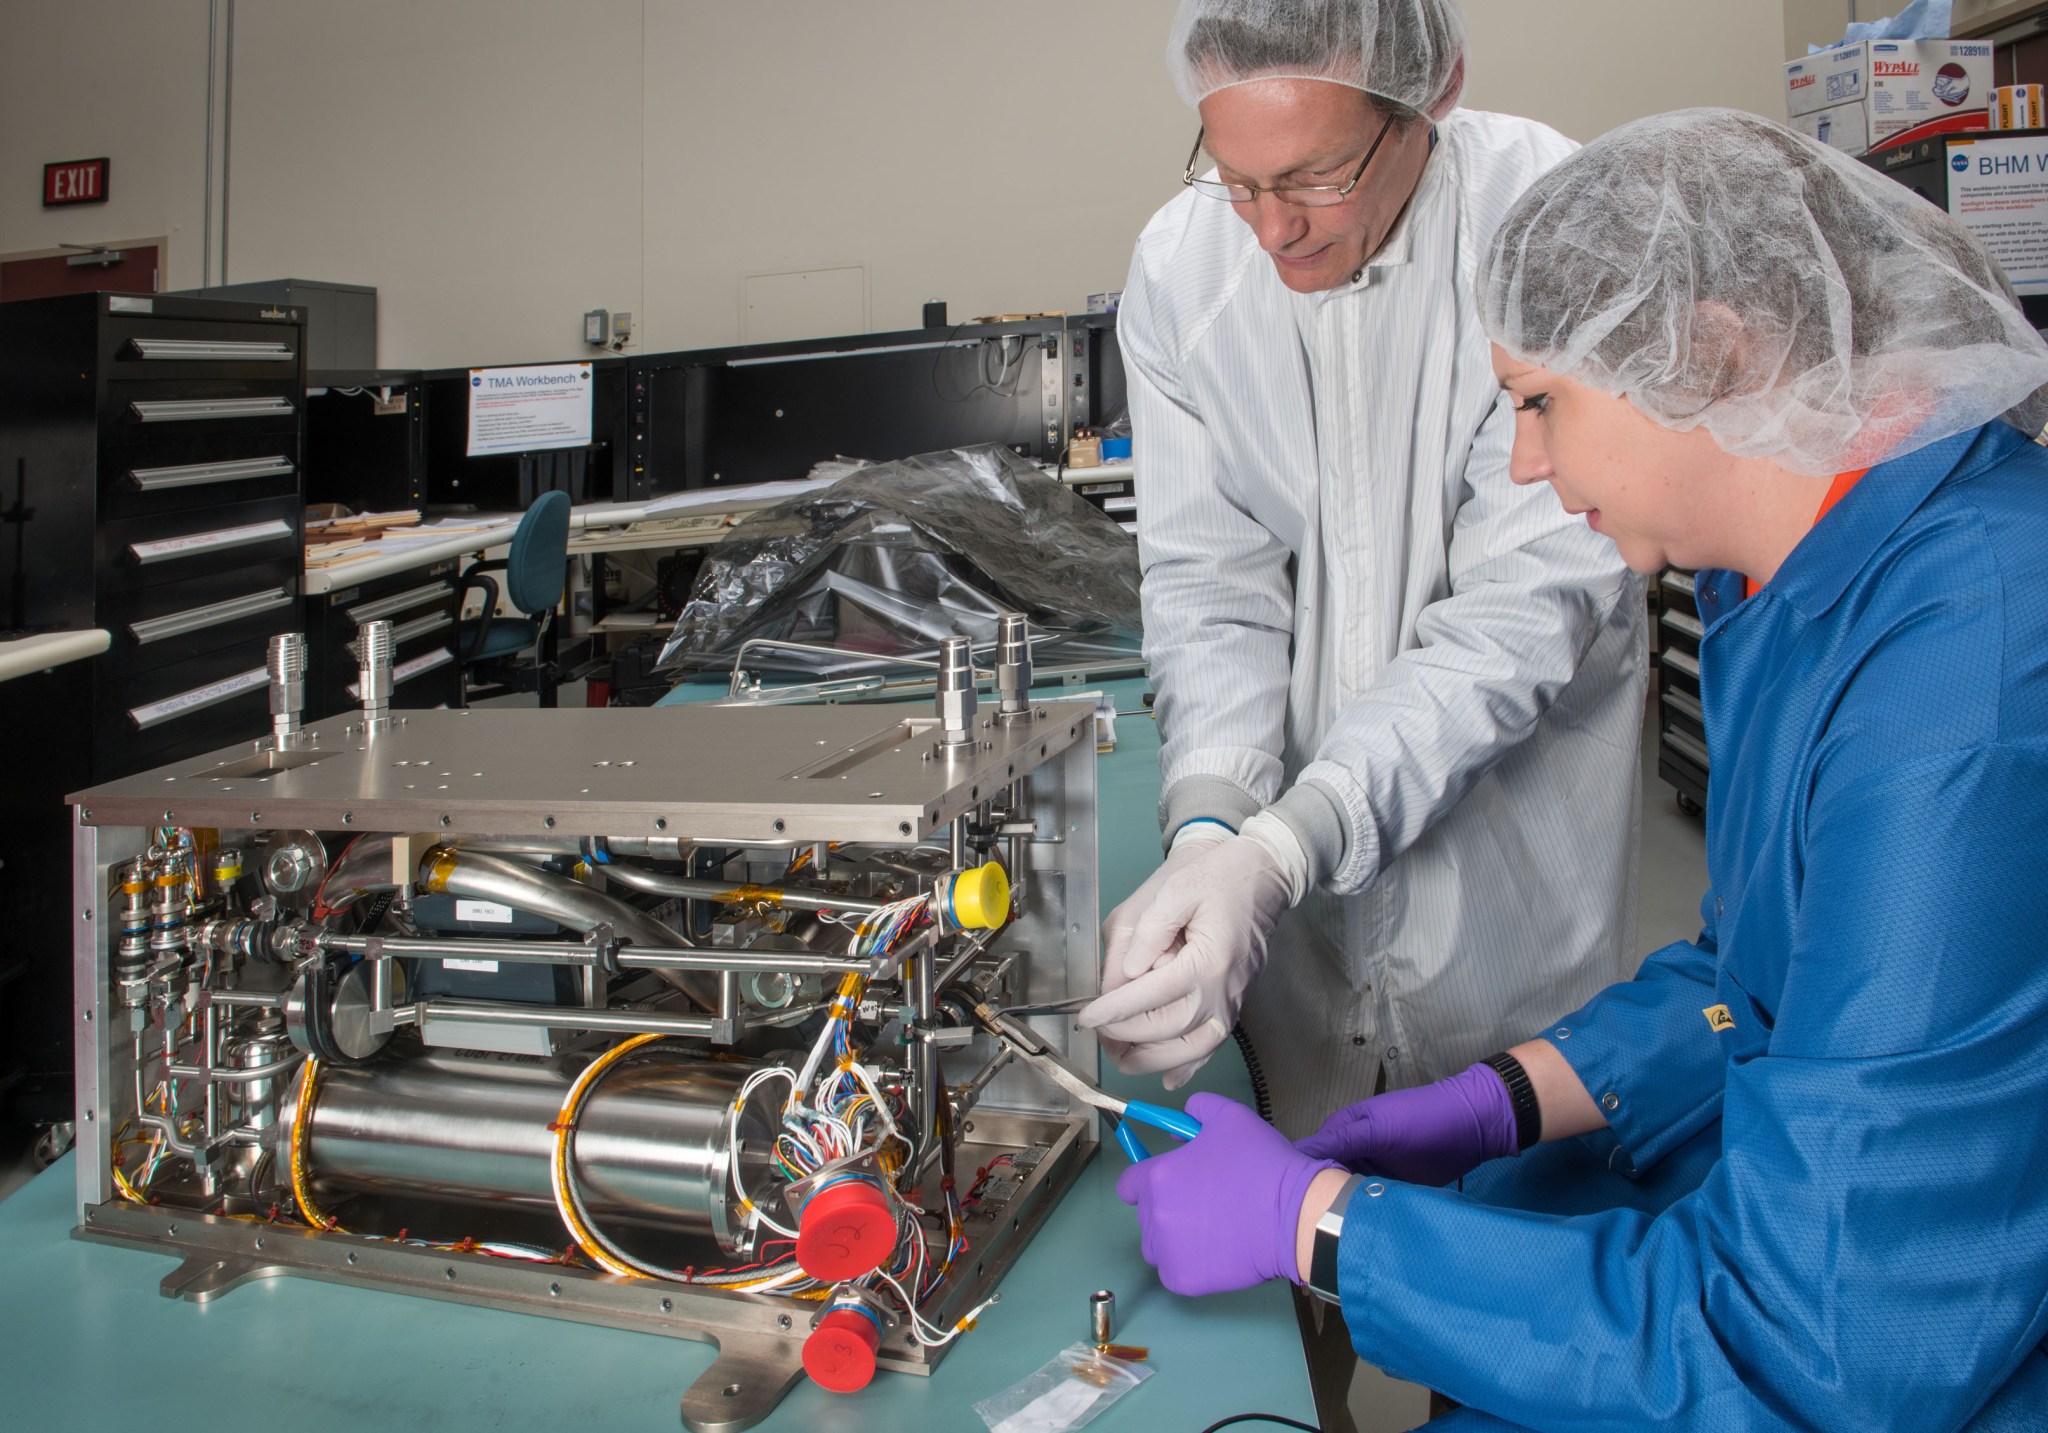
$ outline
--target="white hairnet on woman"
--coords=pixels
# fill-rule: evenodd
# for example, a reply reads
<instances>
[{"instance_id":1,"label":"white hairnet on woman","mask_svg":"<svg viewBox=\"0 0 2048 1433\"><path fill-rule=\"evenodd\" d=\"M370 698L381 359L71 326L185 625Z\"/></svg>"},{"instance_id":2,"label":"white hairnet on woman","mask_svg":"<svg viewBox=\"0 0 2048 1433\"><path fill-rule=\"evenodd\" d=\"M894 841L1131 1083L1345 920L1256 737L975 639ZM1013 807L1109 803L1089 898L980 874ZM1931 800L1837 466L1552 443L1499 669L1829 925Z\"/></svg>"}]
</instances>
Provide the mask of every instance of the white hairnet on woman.
<instances>
[{"instance_id":1,"label":"white hairnet on woman","mask_svg":"<svg viewBox=\"0 0 2048 1433\"><path fill-rule=\"evenodd\" d=\"M1346 85L1440 121L1457 105L1464 83L1466 31L1454 0L1182 0L1168 42L1168 66L1180 95L1192 108L1218 89L1265 79L1311 79Z\"/></svg>"},{"instance_id":2,"label":"white hairnet on woman","mask_svg":"<svg viewBox=\"0 0 2048 1433\"><path fill-rule=\"evenodd\" d=\"M1531 187L1498 231L1482 275L1484 321L1491 337L1514 356L1603 391L1625 395L1642 414L1675 431L1704 426L1723 450L1813 475L1839 473L1905 454L2003 415L2031 436L2048 420L2048 343L2028 324L1995 261L1964 227L1920 196L1831 148L1748 113L1697 108L1645 119L1612 131L1551 170Z\"/></svg>"}]
</instances>

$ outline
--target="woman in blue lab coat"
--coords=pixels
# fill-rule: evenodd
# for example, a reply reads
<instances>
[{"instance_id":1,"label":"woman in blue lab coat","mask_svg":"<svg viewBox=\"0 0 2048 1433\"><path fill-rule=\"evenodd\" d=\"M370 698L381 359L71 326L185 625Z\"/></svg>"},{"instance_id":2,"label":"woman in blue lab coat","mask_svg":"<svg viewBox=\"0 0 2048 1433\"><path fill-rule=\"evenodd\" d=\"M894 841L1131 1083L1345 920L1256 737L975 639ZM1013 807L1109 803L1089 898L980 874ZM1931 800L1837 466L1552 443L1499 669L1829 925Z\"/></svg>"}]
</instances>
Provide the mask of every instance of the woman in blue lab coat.
<instances>
[{"instance_id":1,"label":"woman in blue lab coat","mask_svg":"<svg viewBox=\"0 0 2048 1433\"><path fill-rule=\"evenodd\" d=\"M2048 353L1981 244L1934 206L1846 157L1751 115L1701 109L1633 123L1592 144L1539 180L1504 221L1483 263L1497 374L1517 413L1513 477L1547 484L1641 572L1697 567L1702 699L1712 761L1704 929L1523 1043L1448 1080L1352 1105L1296 1148L1238 1104L1197 1095L1198 1139L1127 1170L1120 1185L1167 1287L1192 1295L1286 1276L1339 1299L1360 1356L1464 1404L1438 1426L1472 1429L2048 1429L2048 723L2048 453L2031 441L2048 417Z\"/></svg>"}]
</instances>

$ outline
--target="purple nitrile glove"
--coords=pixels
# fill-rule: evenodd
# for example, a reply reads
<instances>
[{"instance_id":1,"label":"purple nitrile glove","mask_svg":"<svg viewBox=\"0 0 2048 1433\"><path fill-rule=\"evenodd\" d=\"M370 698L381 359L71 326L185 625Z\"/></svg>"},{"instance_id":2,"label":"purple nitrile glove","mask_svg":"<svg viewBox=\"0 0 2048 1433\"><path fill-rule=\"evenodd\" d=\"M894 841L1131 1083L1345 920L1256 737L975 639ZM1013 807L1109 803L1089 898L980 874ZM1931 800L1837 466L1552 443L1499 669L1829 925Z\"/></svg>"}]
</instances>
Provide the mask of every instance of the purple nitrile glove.
<instances>
[{"instance_id":1,"label":"purple nitrile glove","mask_svg":"<svg viewBox=\"0 0 2048 1433\"><path fill-rule=\"evenodd\" d=\"M1165 1288L1182 1295L1199 1295L1246 1288L1279 1276L1300 1283L1296 1244L1302 1204L1316 1174L1339 1166L1304 1155L1246 1106L1217 1095L1198 1092L1185 1107L1204 1127L1190 1143L1131 1165L1118 1179L1118 1196L1138 1209L1143 1257L1157 1268Z\"/></svg>"},{"instance_id":2,"label":"purple nitrile glove","mask_svg":"<svg viewBox=\"0 0 2048 1433\"><path fill-rule=\"evenodd\" d=\"M1355 1173L1377 1175L1433 1186L1447 1184L1490 1159L1519 1153L1519 1139L1512 1099L1502 1079L1490 1066L1480 1063L1437 1083L1375 1096L1333 1113L1316 1133L1298 1142L1296 1148L1306 1156L1336 1160Z\"/></svg>"}]
</instances>

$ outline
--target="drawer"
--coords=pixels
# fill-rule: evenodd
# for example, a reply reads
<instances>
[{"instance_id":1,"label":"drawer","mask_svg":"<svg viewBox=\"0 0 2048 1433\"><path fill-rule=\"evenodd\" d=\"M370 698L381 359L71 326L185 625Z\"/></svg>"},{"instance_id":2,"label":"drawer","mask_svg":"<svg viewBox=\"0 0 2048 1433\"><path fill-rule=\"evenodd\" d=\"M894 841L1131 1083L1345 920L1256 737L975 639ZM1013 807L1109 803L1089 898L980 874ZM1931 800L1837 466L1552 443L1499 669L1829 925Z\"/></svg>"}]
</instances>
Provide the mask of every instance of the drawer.
<instances>
[{"instance_id":1,"label":"drawer","mask_svg":"<svg viewBox=\"0 0 2048 1433\"><path fill-rule=\"evenodd\" d=\"M1708 767L1708 750L1703 741L1680 730L1667 727L1660 735L1661 745L1705 771Z\"/></svg>"},{"instance_id":2,"label":"drawer","mask_svg":"<svg viewBox=\"0 0 2048 1433\"><path fill-rule=\"evenodd\" d=\"M429 638L435 638L444 643L451 641L457 618L451 608L424 613L394 624L392 634L394 655L403 658L407 648ZM360 665L360 637L348 641L344 648L351 662Z\"/></svg>"},{"instance_id":3,"label":"drawer","mask_svg":"<svg viewBox=\"0 0 2048 1433\"><path fill-rule=\"evenodd\" d=\"M104 523L97 531L99 582L103 600L136 590L220 570L255 568L281 561L288 565L295 588L302 559L299 528L301 514L295 498L275 498L261 501L192 509L176 513Z\"/></svg>"},{"instance_id":4,"label":"drawer","mask_svg":"<svg viewBox=\"0 0 2048 1433\"><path fill-rule=\"evenodd\" d=\"M173 758L180 753L204 752L262 736L269 728L267 676L263 651L231 648L147 672L123 672L103 682L95 735L98 751L117 769L131 773Z\"/></svg>"},{"instance_id":5,"label":"drawer","mask_svg":"<svg viewBox=\"0 0 2048 1433\"><path fill-rule=\"evenodd\" d=\"M178 582L112 595L103 602L100 621L113 635L113 661L119 671L139 671L188 660L215 649L236 647L260 659L272 634L299 629L303 623L296 576L286 559L249 567L228 567Z\"/></svg>"},{"instance_id":6,"label":"drawer","mask_svg":"<svg viewBox=\"0 0 2048 1433\"><path fill-rule=\"evenodd\" d=\"M1660 575L1659 584L1664 594L1669 598L1680 600L1689 606L1696 604L1695 573L1667 567Z\"/></svg>"},{"instance_id":7,"label":"drawer","mask_svg":"<svg viewBox=\"0 0 2048 1433\"><path fill-rule=\"evenodd\" d=\"M301 366L302 331L297 324L270 325L220 320L118 317L108 319L100 332L104 370L110 378L192 376L260 381L281 373L297 374Z\"/></svg>"},{"instance_id":8,"label":"drawer","mask_svg":"<svg viewBox=\"0 0 2048 1433\"><path fill-rule=\"evenodd\" d=\"M1660 625L1678 633L1696 642L1704 636L1704 626L1696 616L1689 612L1674 608L1664 610L1660 617Z\"/></svg>"},{"instance_id":9,"label":"drawer","mask_svg":"<svg viewBox=\"0 0 2048 1433\"><path fill-rule=\"evenodd\" d=\"M392 671L393 683L392 706L416 709L435 702L422 703L418 698L427 688L438 690L448 685L448 678L457 674L457 660L451 646L437 646L394 663ZM351 701L360 702L360 682L352 680L346 683L345 689ZM443 702L451 699L440 696ZM427 680L438 675L434 681Z\"/></svg>"},{"instance_id":10,"label":"drawer","mask_svg":"<svg viewBox=\"0 0 2048 1433\"><path fill-rule=\"evenodd\" d=\"M100 517L106 521L272 497L296 497L300 490L297 435L258 433L197 438L182 433L161 444L122 444L105 450L100 459Z\"/></svg>"},{"instance_id":11,"label":"drawer","mask_svg":"<svg viewBox=\"0 0 2048 1433\"><path fill-rule=\"evenodd\" d=\"M1676 689L1661 690L1660 698L1667 712L1681 716L1704 731L1704 714L1702 705L1695 696Z\"/></svg>"},{"instance_id":12,"label":"drawer","mask_svg":"<svg viewBox=\"0 0 2048 1433\"><path fill-rule=\"evenodd\" d=\"M411 620L406 614L416 613L418 609L437 604L445 604L452 613L457 590L454 581L442 579L417 584L393 593L361 599L339 610L349 619L348 630L352 632L371 620L388 619L396 621Z\"/></svg>"},{"instance_id":13,"label":"drawer","mask_svg":"<svg viewBox=\"0 0 2048 1433\"><path fill-rule=\"evenodd\" d=\"M254 433L295 437L299 429L301 397L296 375L287 375L264 382L211 379L173 378L157 381L119 381L107 383L107 401L102 414L102 439L107 444L147 444L164 440L189 440Z\"/></svg>"},{"instance_id":14,"label":"drawer","mask_svg":"<svg viewBox=\"0 0 2048 1433\"><path fill-rule=\"evenodd\" d=\"M119 707L96 729L95 780L109 780L174 762L201 757L218 750L255 741L270 731L267 681L231 697L194 708L147 729L137 729Z\"/></svg>"},{"instance_id":15,"label":"drawer","mask_svg":"<svg viewBox=\"0 0 2048 1433\"><path fill-rule=\"evenodd\" d=\"M1669 648L1660 652L1659 657L1660 665L1668 669L1682 674L1697 686L1700 676L1700 668L1695 655L1682 649Z\"/></svg>"}]
</instances>

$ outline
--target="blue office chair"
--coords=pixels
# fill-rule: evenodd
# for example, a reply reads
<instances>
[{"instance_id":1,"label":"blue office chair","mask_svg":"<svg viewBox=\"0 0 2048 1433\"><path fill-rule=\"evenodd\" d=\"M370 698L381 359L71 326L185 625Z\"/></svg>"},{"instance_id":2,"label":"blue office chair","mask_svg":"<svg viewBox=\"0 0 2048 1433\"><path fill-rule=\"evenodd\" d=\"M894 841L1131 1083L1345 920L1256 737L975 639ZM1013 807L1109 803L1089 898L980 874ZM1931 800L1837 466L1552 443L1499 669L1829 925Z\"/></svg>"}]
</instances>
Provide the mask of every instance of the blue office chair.
<instances>
[{"instance_id":1,"label":"blue office chair","mask_svg":"<svg viewBox=\"0 0 2048 1433\"><path fill-rule=\"evenodd\" d=\"M552 708L559 676L552 664L551 619L564 591L570 503L567 493L551 490L534 501L515 529L506 559L477 562L461 575L459 598L473 587L483 592L482 614L459 625L457 649L463 668L465 697L531 690L537 692L539 705ZM502 569L505 576L504 596L520 617L499 615L500 587L486 572Z\"/></svg>"}]
</instances>

